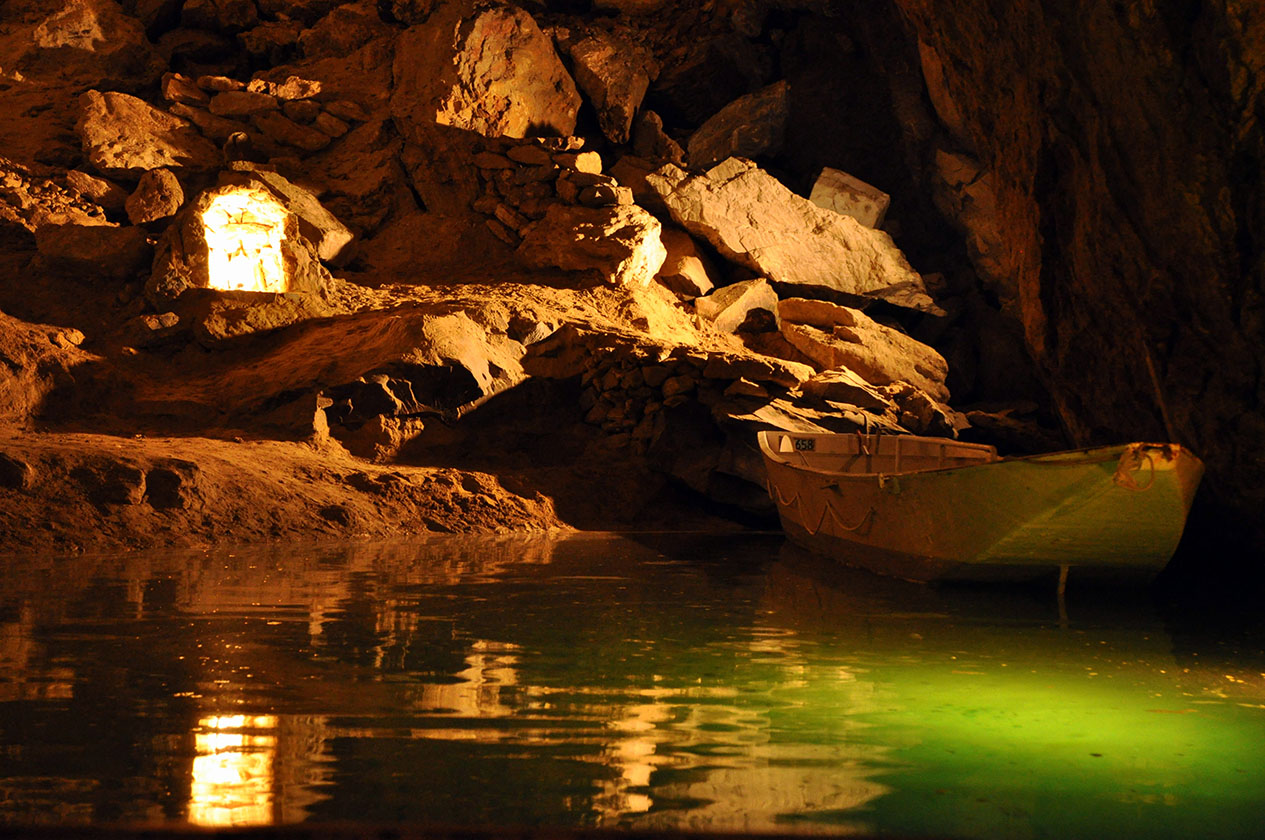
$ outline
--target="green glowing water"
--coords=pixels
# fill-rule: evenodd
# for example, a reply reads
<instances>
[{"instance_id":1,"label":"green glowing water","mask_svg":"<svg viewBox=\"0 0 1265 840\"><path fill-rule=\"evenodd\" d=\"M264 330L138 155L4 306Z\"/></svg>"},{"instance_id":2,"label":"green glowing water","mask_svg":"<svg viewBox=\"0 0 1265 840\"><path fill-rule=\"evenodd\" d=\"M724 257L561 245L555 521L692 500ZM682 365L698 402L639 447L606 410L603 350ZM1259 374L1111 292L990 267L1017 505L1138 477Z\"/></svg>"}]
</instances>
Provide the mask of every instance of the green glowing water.
<instances>
[{"instance_id":1,"label":"green glowing water","mask_svg":"<svg viewBox=\"0 0 1265 840\"><path fill-rule=\"evenodd\" d=\"M941 591L841 570L788 549L776 537L452 539L417 544L88 559L10 561L0 576L0 823L266 825L307 821L416 822L458 826L555 826L999 837L1255 837L1265 796L1265 629L1255 616L1197 616L1143 599L1070 593L1063 615L1052 592L986 589Z\"/></svg>"}]
</instances>

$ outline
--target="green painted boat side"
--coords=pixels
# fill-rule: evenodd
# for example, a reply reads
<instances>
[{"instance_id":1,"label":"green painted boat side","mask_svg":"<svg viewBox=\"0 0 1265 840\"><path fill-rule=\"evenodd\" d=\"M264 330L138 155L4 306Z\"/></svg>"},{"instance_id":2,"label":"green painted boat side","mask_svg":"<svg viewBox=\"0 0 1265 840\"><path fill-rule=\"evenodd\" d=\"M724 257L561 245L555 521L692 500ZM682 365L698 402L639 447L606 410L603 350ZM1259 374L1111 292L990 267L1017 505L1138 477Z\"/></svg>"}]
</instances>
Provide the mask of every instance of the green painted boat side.
<instances>
[{"instance_id":1,"label":"green painted boat side","mask_svg":"<svg viewBox=\"0 0 1265 840\"><path fill-rule=\"evenodd\" d=\"M896 436L814 435L762 431L760 441L768 475L768 488L790 539L818 553L910 580L1038 578L1065 566L1148 577L1158 573L1169 561L1181 536L1204 465L1188 450L1176 444L1136 443L1003 460L990 448L932 438L901 437L902 446L920 454L901 460L883 451Z\"/></svg>"}]
</instances>

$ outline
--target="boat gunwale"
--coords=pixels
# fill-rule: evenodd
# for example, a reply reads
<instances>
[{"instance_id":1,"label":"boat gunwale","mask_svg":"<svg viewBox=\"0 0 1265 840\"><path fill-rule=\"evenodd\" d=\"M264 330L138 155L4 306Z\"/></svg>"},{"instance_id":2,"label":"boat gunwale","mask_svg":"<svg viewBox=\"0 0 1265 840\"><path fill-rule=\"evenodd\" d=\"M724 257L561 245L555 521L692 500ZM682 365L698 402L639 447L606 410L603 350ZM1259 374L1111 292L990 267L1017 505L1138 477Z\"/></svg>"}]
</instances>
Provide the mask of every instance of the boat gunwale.
<instances>
[{"instance_id":1,"label":"boat gunwale","mask_svg":"<svg viewBox=\"0 0 1265 840\"><path fill-rule=\"evenodd\" d=\"M867 479L955 472L1029 462L1047 464L1053 466L1086 466L1116 461L1131 448L1168 450L1172 455L1166 460L1174 464L1182 456L1202 462L1188 447L1175 443L1133 442L1098 446L1021 456L996 457L992 460L972 464L886 472L846 472L794 463L768 445L773 435L787 435L804 438L825 438L838 437L841 433L803 433L778 430L763 430L758 433L759 446L766 458L781 466L793 470L838 480L847 479ZM941 442L964 443L947 438L910 435L891 435L887 437ZM1085 457L1091 453L1102 453L1096 457ZM970 446L985 446L971 443Z\"/></svg>"}]
</instances>

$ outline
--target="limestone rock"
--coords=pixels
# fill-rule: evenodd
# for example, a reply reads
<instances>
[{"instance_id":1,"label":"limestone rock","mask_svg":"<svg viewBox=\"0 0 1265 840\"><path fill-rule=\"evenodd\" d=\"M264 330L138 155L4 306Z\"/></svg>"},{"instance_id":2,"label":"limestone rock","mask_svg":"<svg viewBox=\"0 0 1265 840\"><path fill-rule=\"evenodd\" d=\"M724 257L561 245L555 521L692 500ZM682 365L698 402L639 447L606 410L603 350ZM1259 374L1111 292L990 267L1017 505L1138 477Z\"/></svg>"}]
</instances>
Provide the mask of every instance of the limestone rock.
<instances>
[{"instance_id":1,"label":"limestone rock","mask_svg":"<svg viewBox=\"0 0 1265 840\"><path fill-rule=\"evenodd\" d=\"M200 131L207 137L219 141L225 140L231 135L238 133L250 133L250 127L247 123L219 116L201 108L181 103L171 105L170 111L173 115L187 120L197 126Z\"/></svg>"},{"instance_id":2,"label":"limestone rock","mask_svg":"<svg viewBox=\"0 0 1265 840\"><path fill-rule=\"evenodd\" d=\"M763 332L777 330L779 322L777 313L778 303L776 294L766 280L758 278L722 287L709 295L695 300L695 308L699 315L713 322L717 328L726 332Z\"/></svg>"},{"instance_id":3,"label":"limestone rock","mask_svg":"<svg viewBox=\"0 0 1265 840\"><path fill-rule=\"evenodd\" d=\"M867 227L880 228L890 203L890 195L841 170L825 167L815 182L809 198L816 205L851 217Z\"/></svg>"},{"instance_id":4,"label":"limestone rock","mask_svg":"<svg viewBox=\"0 0 1265 840\"><path fill-rule=\"evenodd\" d=\"M375 0L359 0L359 2L344 3L337 6L299 36L299 45L303 54L309 58L338 57L347 55L375 40L391 34L392 30L379 16Z\"/></svg>"},{"instance_id":5,"label":"limestone rock","mask_svg":"<svg viewBox=\"0 0 1265 840\"><path fill-rule=\"evenodd\" d=\"M140 179L135 190L127 199L126 210L129 219L133 225L140 225L172 216L179 210L184 201L184 193L179 181L169 169L158 169L146 172Z\"/></svg>"},{"instance_id":6,"label":"limestone rock","mask_svg":"<svg viewBox=\"0 0 1265 840\"><path fill-rule=\"evenodd\" d=\"M238 42L246 53L259 62L272 66L292 60L297 52L299 39L303 31L302 25L294 20L278 20L265 22L237 35Z\"/></svg>"},{"instance_id":7,"label":"limestone rock","mask_svg":"<svg viewBox=\"0 0 1265 840\"><path fill-rule=\"evenodd\" d=\"M750 161L732 157L703 175L689 176L669 165L646 180L658 192L677 223L711 243L721 255L768 278L774 284L880 299L925 311L940 312L926 292L921 276L915 272L888 235L865 227L852 218L820 208L792 192Z\"/></svg>"},{"instance_id":8,"label":"limestone rock","mask_svg":"<svg viewBox=\"0 0 1265 840\"><path fill-rule=\"evenodd\" d=\"M368 42L352 52L336 56L311 58L261 71L257 77L283 86L291 76L320 83L320 100L343 101L352 103L364 113L362 120L371 116L384 117L389 97L393 87L392 64L395 48L395 36L391 34Z\"/></svg>"},{"instance_id":9,"label":"limestone rock","mask_svg":"<svg viewBox=\"0 0 1265 840\"><path fill-rule=\"evenodd\" d=\"M209 104L210 98L193 80L181 74L175 73L167 73L162 77L161 88L161 93L164 99L169 102L193 105L204 107Z\"/></svg>"},{"instance_id":10,"label":"limestone rock","mask_svg":"<svg viewBox=\"0 0 1265 840\"><path fill-rule=\"evenodd\" d=\"M554 204L547 212L544 218L531 226L516 253L531 267L557 267L565 270L595 272L606 282L620 285L646 286L662 265L667 253L660 239L661 224L653 216L636 206L626 205L597 209Z\"/></svg>"},{"instance_id":11,"label":"limestone rock","mask_svg":"<svg viewBox=\"0 0 1265 840\"><path fill-rule=\"evenodd\" d=\"M852 405L862 409L873 410L886 413L895 409L895 404L891 398L850 369L838 369L825 371L812 377L800 386L804 393L823 399Z\"/></svg>"},{"instance_id":12,"label":"limestone rock","mask_svg":"<svg viewBox=\"0 0 1265 840\"><path fill-rule=\"evenodd\" d=\"M101 276L119 280L131 279L142 272L150 260L153 252L147 240L144 229L136 227L118 227L101 225L47 224L40 227L35 234L40 253L60 269L92 276Z\"/></svg>"},{"instance_id":13,"label":"limestone rock","mask_svg":"<svg viewBox=\"0 0 1265 840\"><path fill-rule=\"evenodd\" d=\"M608 139L617 144L626 143L630 137L632 123L651 81L657 73L657 67L649 53L611 32L597 30L566 46L573 63L575 82L596 109L600 128Z\"/></svg>"},{"instance_id":14,"label":"limestone rock","mask_svg":"<svg viewBox=\"0 0 1265 840\"><path fill-rule=\"evenodd\" d=\"M28 169L0 156L0 222L30 232L48 224L109 225L100 207L82 199L79 191L62 188L51 180L35 176Z\"/></svg>"},{"instance_id":15,"label":"limestone rock","mask_svg":"<svg viewBox=\"0 0 1265 840\"><path fill-rule=\"evenodd\" d=\"M682 298L691 299L706 295L715 287L711 278L713 271L691 237L685 232L673 227L665 227L660 236L666 250L665 262L656 276L657 281Z\"/></svg>"},{"instance_id":16,"label":"limestone rock","mask_svg":"<svg viewBox=\"0 0 1265 840\"><path fill-rule=\"evenodd\" d=\"M720 161L734 156L748 158L779 153L783 146L789 111L789 88L784 80L744 96L726 106L709 118L691 135L686 146L691 167L710 167Z\"/></svg>"},{"instance_id":17,"label":"limestone rock","mask_svg":"<svg viewBox=\"0 0 1265 840\"><path fill-rule=\"evenodd\" d=\"M124 210L128 193L121 187L113 182L79 170L69 170L63 178L67 188L76 192L95 203L108 212L115 212Z\"/></svg>"},{"instance_id":18,"label":"limestone rock","mask_svg":"<svg viewBox=\"0 0 1265 840\"><path fill-rule=\"evenodd\" d=\"M255 115L278 110L280 105L276 97L266 93L246 90L228 90L216 94L210 101L209 109L213 115L232 118Z\"/></svg>"},{"instance_id":19,"label":"limestone rock","mask_svg":"<svg viewBox=\"0 0 1265 840\"><path fill-rule=\"evenodd\" d=\"M668 163L678 166L684 166L685 153L681 146L665 132L663 122L660 116L652 111L643 110L638 115L633 125L632 140L633 153L637 157L660 165Z\"/></svg>"},{"instance_id":20,"label":"limestone rock","mask_svg":"<svg viewBox=\"0 0 1265 840\"><path fill-rule=\"evenodd\" d=\"M276 142L308 152L318 151L329 145L331 137L327 134L312 127L299 124L277 112L269 112L256 115L251 121L262 134Z\"/></svg>"},{"instance_id":21,"label":"limestone rock","mask_svg":"<svg viewBox=\"0 0 1265 840\"><path fill-rule=\"evenodd\" d=\"M542 134L572 135L580 97L548 38L525 11L510 6L476 6L456 0L441 7L426 22L409 28L400 35L396 50L391 113L407 139L416 140L415 129L435 122L476 131L486 136L523 137Z\"/></svg>"},{"instance_id":22,"label":"limestone rock","mask_svg":"<svg viewBox=\"0 0 1265 840\"><path fill-rule=\"evenodd\" d=\"M85 156L97 171L109 177L136 179L145 171L166 167L178 167L207 171L219 166L221 159L220 151L187 121L154 108L138 98L122 93L91 90L80 96L81 116L76 128L81 139Z\"/></svg>"},{"instance_id":23,"label":"limestone rock","mask_svg":"<svg viewBox=\"0 0 1265 840\"><path fill-rule=\"evenodd\" d=\"M859 310L813 301L823 307L835 307L830 318L811 318L816 324L811 326L802 323L806 318L796 312L795 305L782 310L782 333L790 343L825 369L845 368L853 371L872 384L885 385L899 381L909 382L939 400L947 400L949 395L945 382L948 370L947 362L935 350L896 330L877 323Z\"/></svg>"}]
</instances>

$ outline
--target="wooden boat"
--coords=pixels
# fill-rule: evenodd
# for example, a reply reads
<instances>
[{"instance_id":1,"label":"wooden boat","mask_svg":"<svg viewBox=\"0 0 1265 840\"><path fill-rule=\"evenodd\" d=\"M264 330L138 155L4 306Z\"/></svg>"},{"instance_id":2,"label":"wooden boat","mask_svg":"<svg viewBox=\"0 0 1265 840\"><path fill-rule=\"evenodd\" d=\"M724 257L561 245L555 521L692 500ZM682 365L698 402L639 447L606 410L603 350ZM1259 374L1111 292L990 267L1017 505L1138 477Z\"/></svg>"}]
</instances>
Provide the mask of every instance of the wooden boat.
<instances>
[{"instance_id":1,"label":"wooden boat","mask_svg":"<svg viewBox=\"0 0 1265 840\"><path fill-rule=\"evenodd\" d=\"M848 434L811 434L765 431L758 435L767 470L768 488L789 538L810 550L882 573L920 581L943 579L1024 580L1083 567L1108 577L1152 577L1164 568L1175 550L1203 470L1202 461L1177 444L1136 443L1018 458L999 458L993 446L916 436Z\"/></svg>"}]
</instances>

